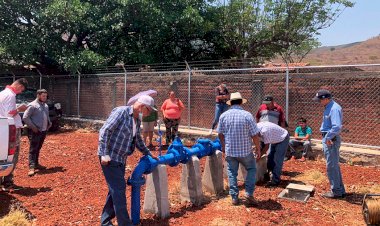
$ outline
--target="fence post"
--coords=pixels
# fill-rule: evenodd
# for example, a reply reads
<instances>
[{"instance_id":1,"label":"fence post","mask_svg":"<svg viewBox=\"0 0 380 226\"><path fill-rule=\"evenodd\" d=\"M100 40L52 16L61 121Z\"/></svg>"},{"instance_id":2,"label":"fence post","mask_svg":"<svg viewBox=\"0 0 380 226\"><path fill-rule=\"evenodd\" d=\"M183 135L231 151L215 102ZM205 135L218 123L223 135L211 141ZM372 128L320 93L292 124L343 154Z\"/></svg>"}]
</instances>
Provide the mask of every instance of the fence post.
<instances>
[{"instance_id":1,"label":"fence post","mask_svg":"<svg viewBox=\"0 0 380 226\"><path fill-rule=\"evenodd\" d=\"M77 112L79 118L80 116L80 89L81 77L81 73L78 71L77 70L78 74L78 81L77 96Z\"/></svg>"},{"instance_id":2,"label":"fence post","mask_svg":"<svg viewBox=\"0 0 380 226\"><path fill-rule=\"evenodd\" d=\"M287 65L286 72L286 101L285 112L286 122L288 122L289 108L289 68Z\"/></svg>"},{"instance_id":3,"label":"fence post","mask_svg":"<svg viewBox=\"0 0 380 226\"><path fill-rule=\"evenodd\" d=\"M187 66L189 72L188 79L188 127L190 130L191 122L191 75L192 71L191 73L191 68L187 62L188 61L185 61L186 65L186 68Z\"/></svg>"}]
</instances>

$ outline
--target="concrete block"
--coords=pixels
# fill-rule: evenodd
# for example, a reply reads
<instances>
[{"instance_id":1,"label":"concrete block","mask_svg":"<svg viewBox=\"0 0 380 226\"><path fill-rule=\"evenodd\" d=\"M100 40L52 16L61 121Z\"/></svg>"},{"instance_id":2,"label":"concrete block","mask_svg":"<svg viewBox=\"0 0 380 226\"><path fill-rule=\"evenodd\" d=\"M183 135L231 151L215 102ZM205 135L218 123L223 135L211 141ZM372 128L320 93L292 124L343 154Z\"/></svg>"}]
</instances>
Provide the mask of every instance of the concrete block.
<instances>
[{"instance_id":1,"label":"concrete block","mask_svg":"<svg viewBox=\"0 0 380 226\"><path fill-rule=\"evenodd\" d=\"M168 183L166 165L158 165L156 169L154 169L152 173L147 176L146 187L143 208L144 213L152 213L156 215L161 218L167 218L170 214L170 208L168 197Z\"/></svg>"},{"instance_id":2,"label":"concrete block","mask_svg":"<svg viewBox=\"0 0 380 226\"><path fill-rule=\"evenodd\" d=\"M267 171L267 156L265 153L260 159L256 161L256 165L257 169L256 174L256 182L260 182L264 180L264 175Z\"/></svg>"},{"instance_id":3,"label":"concrete block","mask_svg":"<svg viewBox=\"0 0 380 226\"><path fill-rule=\"evenodd\" d=\"M263 181L264 177L264 175L267 171L267 155L265 154L258 160L256 160L256 169L257 167L256 174L256 182L258 182ZM247 173L243 165L241 164L239 164L238 176L237 177L238 181L245 181L245 176L246 178ZM224 178L227 178L227 163L228 162L224 161L224 171L223 169L224 174Z\"/></svg>"},{"instance_id":4,"label":"concrete block","mask_svg":"<svg viewBox=\"0 0 380 226\"><path fill-rule=\"evenodd\" d=\"M202 186L200 166L199 159L195 156L193 156L191 160L186 164L182 164L181 186L180 193L180 197L182 202L190 202L194 204L195 205L201 205L203 201L203 197Z\"/></svg>"},{"instance_id":5,"label":"concrete block","mask_svg":"<svg viewBox=\"0 0 380 226\"><path fill-rule=\"evenodd\" d=\"M205 190L211 193L216 195L222 193L224 189L223 182L223 169L222 171L223 165L222 152L218 151L217 150L215 154L211 156L207 156L206 161L205 167L202 178L202 183Z\"/></svg>"}]
</instances>

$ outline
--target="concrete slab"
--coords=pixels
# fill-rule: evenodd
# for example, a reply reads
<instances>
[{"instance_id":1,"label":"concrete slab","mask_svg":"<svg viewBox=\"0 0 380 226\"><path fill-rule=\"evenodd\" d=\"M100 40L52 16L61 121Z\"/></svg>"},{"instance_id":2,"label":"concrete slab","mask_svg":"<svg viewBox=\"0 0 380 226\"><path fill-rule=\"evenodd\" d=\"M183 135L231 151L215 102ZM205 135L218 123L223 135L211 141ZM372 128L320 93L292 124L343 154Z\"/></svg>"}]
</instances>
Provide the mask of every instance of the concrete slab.
<instances>
[{"instance_id":1,"label":"concrete slab","mask_svg":"<svg viewBox=\"0 0 380 226\"><path fill-rule=\"evenodd\" d=\"M198 206L202 204L203 200L202 184L200 166L199 159L195 156L193 156L191 160L186 164L182 164L181 185L180 194L181 202L190 202Z\"/></svg>"},{"instance_id":2,"label":"concrete slab","mask_svg":"<svg viewBox=\"0 0 380 226\"><path fill-rule=\"evenodd\" d=\"M161 218L167 218L170 214L170 208L168 196L168 183L166 165L159 165L151 174L147 175L146 187L143 208L144 213L152 213L156 215Z\"/></svg>"},{"instance_id":3,"label":"concrete slab","mask_svg":"<svg viewBox=\"0 0 380 226\"><path fill-rule=\"evenodd\" d=\"M222 171L223 165L222 153L221 151L217 151L214 155L206 157L206 162L205 167L202 178L202 183L205 190L211 193L216 195L222 193L224 189L223 186L223 169Z\"/></svg>"}]
</instances>

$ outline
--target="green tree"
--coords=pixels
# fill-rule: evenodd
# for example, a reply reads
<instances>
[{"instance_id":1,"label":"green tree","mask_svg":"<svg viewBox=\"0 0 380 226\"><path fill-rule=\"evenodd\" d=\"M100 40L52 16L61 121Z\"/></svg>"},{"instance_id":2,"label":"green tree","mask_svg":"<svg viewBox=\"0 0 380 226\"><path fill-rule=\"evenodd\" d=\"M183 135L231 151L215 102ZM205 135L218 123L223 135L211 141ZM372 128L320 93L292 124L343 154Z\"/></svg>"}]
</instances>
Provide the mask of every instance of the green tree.
<instances>
[{"instance_id":1,"label":"green tree","mask_svg":"<svg viewBox=\"0 0 380 226\"><path fill-rule=\"evenodd\" d=\"M345 0L237 0L223 1L190 0L34 0L2 0L0 4L0 62L5 63L12 61L19 65L28 64L38 64L42 67L74 72L78 71L85 72L96 66L113 65L118 62L129 64L161 63L165 62L252 57L258 62L299 48L304 49L303 45L312 43L319 30L329 26L335 20L345 7L352 7L351 1Z\"/></svg>"}]
</instances>

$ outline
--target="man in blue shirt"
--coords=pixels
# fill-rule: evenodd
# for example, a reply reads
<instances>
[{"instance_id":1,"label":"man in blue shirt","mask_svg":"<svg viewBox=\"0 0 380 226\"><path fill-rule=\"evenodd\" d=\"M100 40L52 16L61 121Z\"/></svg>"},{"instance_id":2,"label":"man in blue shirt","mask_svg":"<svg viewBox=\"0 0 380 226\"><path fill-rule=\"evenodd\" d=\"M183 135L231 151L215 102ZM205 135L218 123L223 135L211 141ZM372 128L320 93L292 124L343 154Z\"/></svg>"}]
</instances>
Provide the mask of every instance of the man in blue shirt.
<instances>
[{"instance_id":1,"label":"man in blue shirt","mask_svg":"<svg viewBox=\"0 0 380 226\"><path fill-rule=\"evenodd\" d=\"M223 113L220 118L217 129L218 135L222 145L222 151L225 152L226 157L228 178L230 190L229 193L232 198L232 205L239 205L239 197L238 199L239 192L237 184L237 177L239 164L242 164L245 168L247 172L245 180L245 197L248 205L254 205L256 202L253 197L253 193L255 188L256 176L256 162L254 154L252 152L252 140L255 145L255 149L256 159L261 157L260 151L259 132L253 117L252 114L244 110L240 105L245 103L248 101L242 98L241 93L238 92L232 93L230 99L226 104L231 105L230 109Z\"/></svg>"},{"instance_id":2,"label":"man in blue shirt","mask_svg":"<svg viewBox=\"0 0 380 226\"><path fill-rule=\"evenodd\" d=\"M111 221L115 216L119 225L132 225L129 216L126 205L126 195L125 168L127 156L131 155L134 151L136 147L145 155L149 155L154 158L144 143L140 133L140 126L142 117L148 116L151 111L158 111L155 107L153 98L149 96L141 96L133 106L123 106L113 109L109 117L99 132L99 141L98 154L100 161L102 170L106 180L109 189L108 193L101 217L101 225L112 225Z\"/></svg>"},{"instance_id":3,"label":"man in blue shirt","mask_svg":"<svg viewBox=\"0 0 380 226\"><path fill-rule=\"evenodd\" d=\"M306 119L301 117L298 121L298 127L296 127L294 135L294 139L290 139L289 145L291 153L291 160L295 160L296 148L299 146L303 146L303 150L301 159L299 160L302 161L302 162L306 160L308 150L309 150L311 145L311 141L310 141L312 133L312 129L308 126L307 125L307 121Z\"/></svg>"},{"instance_id":4,"label":"man in blue shirt","mask_svg":"<svg viewBox=\"0 0 380 226\"><path fill-rule=\"evenodd\" d=\"M335 102L332 98L332 94L327 90L319 90L313 100L318 101L325 107L322 124L320 130L322 134L322 141L323 149L326 160L327 173L331 187L331 191L324 194L321 196L328 198L342 198L346 196L345 188L343 182L339 164L339 150L341 143L341 139L340 135L342 128L343 117L342 110L341 106Z\"/></svg>"}]
</instances>

